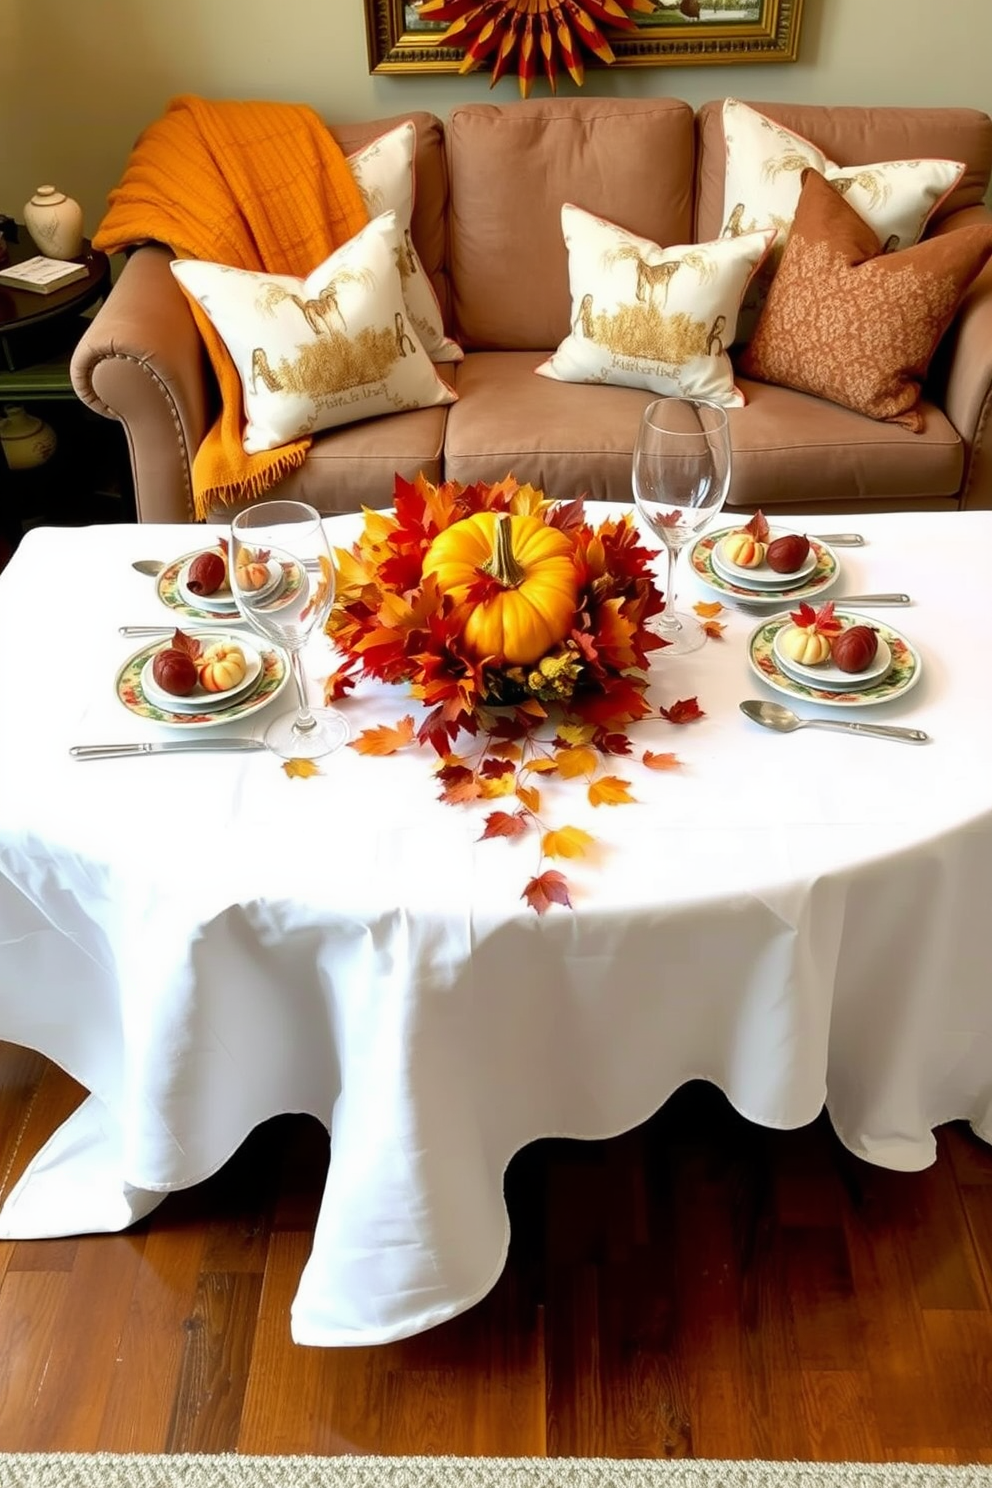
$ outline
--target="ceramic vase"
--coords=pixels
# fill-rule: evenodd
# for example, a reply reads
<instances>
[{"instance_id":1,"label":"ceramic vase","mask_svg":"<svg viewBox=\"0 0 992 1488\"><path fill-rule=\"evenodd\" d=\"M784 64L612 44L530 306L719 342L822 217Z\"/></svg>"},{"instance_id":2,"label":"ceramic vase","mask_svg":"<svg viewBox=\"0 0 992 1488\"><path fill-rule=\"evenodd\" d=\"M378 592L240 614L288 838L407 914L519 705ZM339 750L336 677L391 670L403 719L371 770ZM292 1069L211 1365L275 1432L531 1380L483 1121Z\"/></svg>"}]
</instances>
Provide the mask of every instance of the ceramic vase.
<instances>
[{"instance_id":1,"label":"ceramic vase","mask_svg":"<svg viewBox=\"0 0 992 1488\"><path fill-rule=\"evenodd\" d=\"M24 223L39 252L45 256L57 259L73 259L81 254L83 246L83 214L80 204L52 185L41 185L23 209Z\"/></svg>"},{"instance_id":2,"label":"ceramic vase","mask_svg":"<svg viewBox=\"0 0 992 1488\"><path fill-rule=\"evenodd\" d=\"M22 406L6 406L0 419L0 442L8 467L13 471L30 469L44 464L55 452L57 441L54 430L40 418L27 412Z\"/></svg>"}]
</instances>

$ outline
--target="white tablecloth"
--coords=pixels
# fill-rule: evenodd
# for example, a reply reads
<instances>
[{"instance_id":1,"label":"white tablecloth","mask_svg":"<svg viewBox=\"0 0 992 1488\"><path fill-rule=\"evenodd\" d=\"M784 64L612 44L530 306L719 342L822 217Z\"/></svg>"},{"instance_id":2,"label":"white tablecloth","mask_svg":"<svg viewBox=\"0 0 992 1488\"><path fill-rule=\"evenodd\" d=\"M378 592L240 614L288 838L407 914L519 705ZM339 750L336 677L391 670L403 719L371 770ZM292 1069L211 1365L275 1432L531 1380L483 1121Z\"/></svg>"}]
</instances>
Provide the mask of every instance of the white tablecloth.
<instances>
[{"instance_id":1,"label":"white tablecloth","mask_svg":"<svg viewBox=\"0 0 992 1488\"><path fill-rule=\"evenodd\" d=\"M334 1345L395 1340L451 1317L485 1294L503 1268L508 1236L501 1177L515 1150L544 1134L605 1138L644 1120L689 1078L712 1080L747 1118L772 1127L798 1127L826 1106L841 1141L866 1160L914 1170L934 1161L933 1127L959 1117L992 1140L992 815L989 512L844 517L870 539L864 550L844 550L837 593L905 588L914 605L875 613L910 636L923 658L922 681L902 699L857 715L925 728L934 742L917 747L814 731L776 737L741 716L740 698L775 695L749 671L745 643L758 618L728 609L725 637L686 657L656 660L652 697L663 705L696 695L707 716L691 726L641 725L632 759L616 761L638 804L593 809L576 783L542 784L550 816L596 836L595 857L566 864L575 904L538 917L520 898L537 858L533 841L479 841L489 803L457 808L439 803L429 751L372 760L341 750L314 780L289 779L269 754L73 762L70 744L156 737L168 731L129 715L111 688L117 665L142 643L119 637L119 624L167 619L151 581L129 567L137 556L171 557L197 545L188 528L122 526L31 531L0 579L0 1037L41 1050L93 1093L40 1153L0 1213L0 1235L19 1238L117 1229L219 1168L255 1125L280 1112L312 1112L331 1132L331 1157L312 1250L292 1310L293 1337L302 1344ZM416 711L403 691L364 684L345 706L354 732ZM638 764L644 747L678 754L681 769L657 774ZM335 664L322 636L306 654L315 681ZM684 570L682 602L708 597ZM331 538L345 543L356 522L337 518ZM837 517L806 521L810 531L837 530Z\"/></svg>"}]
</instances>

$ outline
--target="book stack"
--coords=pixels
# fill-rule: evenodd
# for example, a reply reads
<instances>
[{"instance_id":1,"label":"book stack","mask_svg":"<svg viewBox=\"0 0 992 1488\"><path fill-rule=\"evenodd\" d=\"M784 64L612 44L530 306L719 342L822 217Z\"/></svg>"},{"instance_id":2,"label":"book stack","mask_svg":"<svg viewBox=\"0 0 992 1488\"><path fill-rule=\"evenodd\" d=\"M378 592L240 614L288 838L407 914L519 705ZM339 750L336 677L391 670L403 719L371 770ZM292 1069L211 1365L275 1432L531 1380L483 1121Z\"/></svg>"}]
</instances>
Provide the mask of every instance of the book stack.
<instances>
[{"instance_id":1,"label":"book stack","mask_svg":"<svg viewBox=\"0 0 992 1488\"><path fill-rule=\"evenodd\" d=\"M38 255L0 270L0 288L6 287L18 290L44 294L51 293L88 276L88 266L69 260L54 259L42 255Z\"/></svg>"}]
</instances>

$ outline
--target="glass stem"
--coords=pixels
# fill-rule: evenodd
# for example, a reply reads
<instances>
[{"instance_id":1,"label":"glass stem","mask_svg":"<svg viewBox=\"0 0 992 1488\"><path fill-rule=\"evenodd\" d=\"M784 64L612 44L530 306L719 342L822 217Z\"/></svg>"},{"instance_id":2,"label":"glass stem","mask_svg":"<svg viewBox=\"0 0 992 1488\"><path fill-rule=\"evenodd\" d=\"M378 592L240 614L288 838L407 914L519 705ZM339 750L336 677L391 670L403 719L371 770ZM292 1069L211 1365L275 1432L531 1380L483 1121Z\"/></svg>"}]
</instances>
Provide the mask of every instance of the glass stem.
<instances>
[{"instance_id":1,"label":"glass stem","mask_svg":"<svg viewBox=\"0 0 992 1488\"><path fill-rule=\"evenodd\" d=\"M675 616L675 573L679 550L675 547L666 545L667 559L667 571L665 593L665 605L660 618L664 628L674 631L681 630L681 624Z\"/></svg>"},{"instance_id":2,"label":"glass stem","mask_svg":"<svg viewBox=\"0 0 992 1488\"><path fill-rule=\"evenodd\" d=\"M293 726L295 732L302 734L308 733L316 727L316 721L309 706L307 678L303 667L301 651L294 648L290 653L291 667L298 694L298 712Z\"/></svg>"}]
</instances>

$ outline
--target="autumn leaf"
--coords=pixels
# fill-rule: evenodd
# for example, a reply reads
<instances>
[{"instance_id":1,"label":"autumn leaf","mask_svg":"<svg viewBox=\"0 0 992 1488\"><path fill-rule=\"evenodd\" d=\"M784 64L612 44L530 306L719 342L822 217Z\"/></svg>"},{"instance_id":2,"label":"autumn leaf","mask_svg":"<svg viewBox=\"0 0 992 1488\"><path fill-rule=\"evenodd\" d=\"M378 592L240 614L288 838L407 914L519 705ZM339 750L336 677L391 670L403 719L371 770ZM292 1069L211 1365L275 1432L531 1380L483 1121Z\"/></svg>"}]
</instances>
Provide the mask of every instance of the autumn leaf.
<instances>
[{"instance_id":1,"label":"autumn leaf","mask_svg":"<svg viewBox=\"0 0 992 1488\"><path fill-rule=\"evenodd\" d=\"M479 799L482 795L482 788L475 774L470 769L459 773L458 778L446 783L438 798L442 803L456 805Z\"/></svg>"},{"instance_id":2,"label":"autumn leaf","mask_svg":"<svg viewBox=\"0 0 992 1488\"><path fill-rule=\"evenodd\" d=\"M539 915L543 915L554 902L571 908L567 882L563 875L555 870L548 870L540 875L530 880L521 896Z\"/></svg>"},{"instance_id":3,"label":"autumn leaf","mask_svg":"<svg viewBox=\"0 0 992 1488\"><path fill-rule=\"evenodd\" d=\"M724 607L720 602L711 602L697 601L693 606L694 611L701 619L711 619L721 612Z\"/></svg>"},{"instance_id":4,"label":"autumn leaf","mask_svg":"<svg viewBox=\"0 0 992 1488\"><path fill-rule=\"evenodd\" d=\"M630 782L614 776L603 776L590 784L587 795L591 805L616 805L634 802L635 798L629 793Z\"/></svg>"},{"instance_id":5,"label":"autumn leaf","mask_svg":"<svg viewBox=\"0 0 992 1488\"><path fill-rule=\"evenodd\" d=\"M356 686L356 678L347 674L343 669L338 669L327 677L323 684L323 700L326 705L341 699Z\"/></svg>"},{"instance_id":6,"label":"autumn leaf","mask_svg":"<svg viewBox=\"0 0 992 1488\"><path fill-rule=\"evenodd\" d=\"M660 771L666 771L681 767L681 761L674 753L657 753L647 750L642 757L642 762L647 768Z\"/></svg>"},{"instance_id":7,"label":"autumn leaf","mask_svg":"<svg viewBox=\"0 0 992 1488\"><path fill-rule=\"evenodd\" d=\"M562 744L576 747L588 744L595 734L594 725L563 722L558 727L556 735L556 742L560 740Z\"/></svg>"},{"instance_id":8,"label":"autumn leaf","mask_svg":"<svg viewBox=\"0 0 992 1488\"><path fill-rule=\"evenodd\" d=\"M717 640L722 639L725 628L725 624L712 619L702 621L702 629L708 637Z\"/></svg>"},{"instance_id":9,"label":"autumn leaf","mask_svg":"<svg viewBox=\"0 0 992 1488\"><path fill-rule=\"evenodd\" d=\"M494 740L489 747L489 754L508 761L519 761L522 754L520 745L508 740Z\"/></svg>"},{"instance_id":10,"label":"autumn leaf","mask_svg":"<svg viewBox=\"0 0 992 1488\"><path fill-rule=\"evenodd\" d=\"M311 778L322 773L316 761L310 759L294 757L283 762L282 767L288 778Z\"/></svg>"},{"instance_id":11,"label":"autumn leaf","mask_svg":"<svg viewBox=\"0 0 992 1488\"><path fill-rule=\"evenodd\" d=\"M511 765L511 773L493 776L484 776L480 771L479 780L479 794L484 799L494 799L514 794L515 788L515 773Z\"/></svg>"},{"instance_id":12,"label":"autumn leaf","mask_svg":"<svg viewBox=\"0 0 992 1488\"><path fill-rule=\"evenodd\" d=\"M492 759L488 758L483 761L479 771L480 775L486 778L498 778L508 774L512 776L515 772L516 767L512 760L503 758Z\"/></svg>"},{"instance_id":13,"label":"autumn leaf","mask_svg":"<svg viewBox=\"0 0 992 1488\"><path fill-rule=\"evenodd\" d=\"M700 708L697 699L693 698L676 701L670 708L659 708L661 715L668 721L674 724L685 724L706 716Z\"/></svg>"},{"instance_id":14,"label":"autumn leaf","mask_svg":"<svg viewBox=\"0 0 992 1488\"><path fill-rule=\"evenodd\" d=\"M519 836L528 830L530 824L526 812L509 813L502 811L493 811L486 817L484 830L478 841L500 837L511 838Z\"/></svg>"},{"instance_id":15,"label":"autumn leaf","mask_svg":"<svg viewBox=\"0 0 992 1488\"><path fill-rule=\"evenodd\" d=\"M573 779L580 775L592 776L599 763L596 751L588 748L564 748L555 751L555 759L560 775L565 779Z\"/></svg>"},{"instance_id":16,"label":"autumn leaf","mask_svg":"<svg viewBox=\"0 0 992 1488\"><path fill-rule=\"evenodd\" d=\"M681 509L677 509L670 512L655 516L653 520L659 525L667 528L671 527L673 528L678 527L682 518L682 514Z\"/></svg>"},{"instance_id":17,"label":"autumn leaf","mask_svg":"<svg viewBox=\"0 0 992 1488\"><path fill-rule=\"evenodd\" d=\"M542 841L542 850L545 856L552 858L557 857L572 858L583 857L595 840L592 836L581 829L569 826L547 832Z\"/></svg>"},{"instance_id":18,"label":"autumn leaf","mask_svg":"<svg viewBox=\"0 0 992 1488\"><path fill-rule=\"evenodd\" d=\"M527 761L521 768L534 773L545 774L557 773L558 767L556 760L545 758L538 758Z\"/></svg>"},{"instance_id":19,"label":"autumn leaf","mask_svg":"<svg viewBox=\"0 0 992 1488\"><path fill-rule=\"evenodd\" d=\"M540 794L537 789L518 783L516 787L516 796L529 811L536 814L540 809Z\"/></svg>"},{"instance_id":20,"label":"autumn leaf","mask_svg":"<svg viewBox=\"0 0 992 1488\"><path fill-rule=\"evenodd\" d=\"M394 728L385 725L363 730L357 739L350 742L348 746L361 755L378 756L390 756L410 743L414 736L414 721L412 716L406 715Z\"/></svg>"},{"instance_id":21,"label":"autumn leaf","mask_svg":"<svg viewBox=\"0 0 992 1488\"><path fill-rule=\"evenodd\" d=\"M770 532L768 523L760 508L742 530L748 532L757 542L766 543Z\"/></svg>"}]
</instances>

